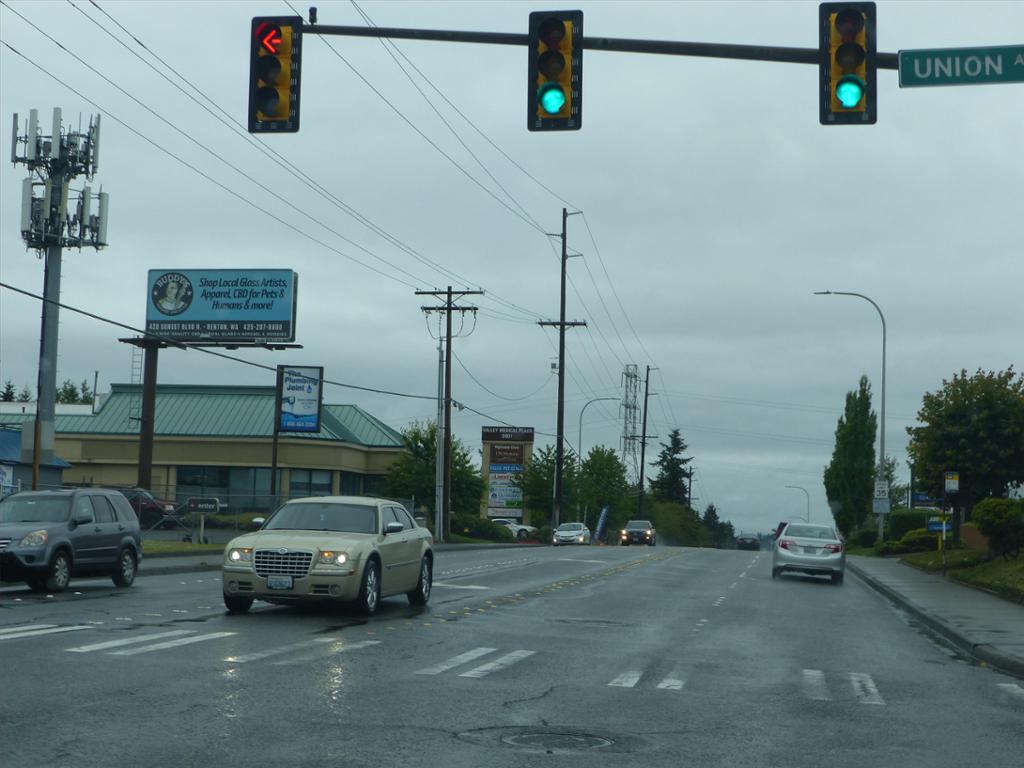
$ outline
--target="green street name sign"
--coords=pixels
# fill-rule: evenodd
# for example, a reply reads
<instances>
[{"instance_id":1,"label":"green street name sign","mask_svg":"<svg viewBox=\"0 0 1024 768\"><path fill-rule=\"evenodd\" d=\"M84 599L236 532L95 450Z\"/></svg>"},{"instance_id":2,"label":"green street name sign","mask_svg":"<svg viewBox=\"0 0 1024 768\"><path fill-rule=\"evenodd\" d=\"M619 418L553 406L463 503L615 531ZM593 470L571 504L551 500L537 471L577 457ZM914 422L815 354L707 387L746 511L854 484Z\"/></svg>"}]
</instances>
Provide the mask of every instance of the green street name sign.
<instances>
[{"instance_id":1,"label":"green street name sign","mask_svg":"<svg viewBox=\"0 0 1024 768\"><path fill-rule=\"evenodd\" d=\"M1024 45L996 47L898 51L899 87L938 86L1024 82Z\"/></svg>"}]
</instances>

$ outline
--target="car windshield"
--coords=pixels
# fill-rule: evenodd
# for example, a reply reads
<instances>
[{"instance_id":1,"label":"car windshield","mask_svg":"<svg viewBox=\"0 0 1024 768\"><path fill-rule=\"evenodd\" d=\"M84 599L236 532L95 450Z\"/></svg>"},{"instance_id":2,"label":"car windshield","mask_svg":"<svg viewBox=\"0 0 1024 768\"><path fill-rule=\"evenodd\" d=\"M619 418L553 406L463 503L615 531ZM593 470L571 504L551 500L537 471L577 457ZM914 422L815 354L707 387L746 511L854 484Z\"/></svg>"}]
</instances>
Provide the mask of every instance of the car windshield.
<instances>
[{"instance_id":1,"label":"car windshield","mask_svg":"<svg viewBox=\"0 0 1024 768\"><path fill-rule=\"evenodd\" d=\"M564 523L559 526L556 530L561 531L578 531L583 529L583 525L580 523Z\"/></svg>"},{"instance_id":2,"label":"car windshield","mask_svg":"<svg viewBox=\"0 0 1024 768\"><path fill-rule=\"evenodd\" d=\"M650 521L629 521L627 524L627 529L635 530L636 529L646 529L651 527Z\"/></svg>"},{"instance_id":3,"label":"car windshield","mask_svg":"<svg viewBox=\"0 0 1024 768\"><path fill-rule=\"evenodd\" d=\"M804 538L830 540L835 540L837 537L834 530L828 527L805 525L791 525L785 530L785 535L800 538Z\"/></svg>"},{"instance_id":4,"label":"car windshield","mask_svg":"<svg viewBox=\"0 0 1024 768\"><path fill-rule=\"evenodd\" d=\"M278 510L265 526L263 530L308 530L371 534L377 533L377 510L375 506L324 502L303 502L288 504Z\"/></svg>"},{"instance_id":5,"label":"car windshield","mask_svg":"<svg viewBox=\"0 0 1024 768\"><path fill-rule=\"evenodd\" d=\"M10 523L29 522L60 522L66 520L69 514L71 501L70 497L53 495L47 496L19 496L15 495L6 498L0 502L0 522Z\"/></svg>"}]
</instances>

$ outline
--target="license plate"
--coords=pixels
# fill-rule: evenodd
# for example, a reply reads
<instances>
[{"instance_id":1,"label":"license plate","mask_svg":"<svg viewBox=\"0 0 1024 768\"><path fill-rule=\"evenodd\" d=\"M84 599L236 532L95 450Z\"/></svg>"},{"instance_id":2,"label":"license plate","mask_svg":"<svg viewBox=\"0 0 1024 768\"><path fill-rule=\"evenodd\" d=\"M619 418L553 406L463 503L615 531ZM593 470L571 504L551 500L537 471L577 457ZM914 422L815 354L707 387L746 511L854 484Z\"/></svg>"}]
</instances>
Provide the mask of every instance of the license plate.
<instances>
[{"instance_id":1,"label":"license plate","mask_svg":"<svg viewBox=\"0 0 1024 768\"><path fill-rule=\"evenodd\" d=\"M275 590L290 590L293 586L293 577L289 576L268 576L267 583L268 589Z\"/></svg>"},{"instance_id":2,"label":"license plate","mask_svg":"<svg viewBox=\"0 0 1024 768\"><path fill-rule=\"evenodd\" d=\"M804 554L815 555L819 554L819 548L815 547L804 547Z\"/></svg>"}]
</instances>

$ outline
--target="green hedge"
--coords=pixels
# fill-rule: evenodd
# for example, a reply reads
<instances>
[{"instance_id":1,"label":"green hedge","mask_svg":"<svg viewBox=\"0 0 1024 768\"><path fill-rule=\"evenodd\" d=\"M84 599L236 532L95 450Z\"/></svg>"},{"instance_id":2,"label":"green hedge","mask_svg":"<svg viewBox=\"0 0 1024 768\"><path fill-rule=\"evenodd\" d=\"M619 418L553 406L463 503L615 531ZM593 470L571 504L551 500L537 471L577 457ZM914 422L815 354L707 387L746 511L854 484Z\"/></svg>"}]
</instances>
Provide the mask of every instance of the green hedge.
<instances>
[{"instance_id":1,"label":"green hedge","mask_svg":"<svg viewBox=\"0 0 1024 768\"><path fill-rule=\"evenodd\" d=\"M852 537L858 546L866 548L873 547L878 539L878 532L876 526L859 529Z\"/></svg>"},{"instance_id":2,"label":"green hedge","mask_svg":"<svg viewBox=\"0 0 1024 768\"><path fill-rule=\"evenodd\" d=\"M981 533L987 537L992 552L1007 559L1016 559L1024 546L1024 500L1015 501L1010 499L988 498L978 503L973 509L972 518Z\"/></svg>"},{"instance_id":3,"label":"green hedge","mask_svg":"<svg viewBox=\"0 0 1024 768\"><path fill-rule=\"evenodd\" d=\"M886 538L891 540L902 539L904 535L913 530L926 528L928 516L937 514L933 511L921 510L908 510L895 512L887 516L887 531Z\"/></svg>"},{"instance_id":4,"label":"green hedge","mask_svg":"<svg viewBox=\"0 0 1024 768\"><path fill-rule=\"evenodd\" d=\"M900 543L904 546L906 552L924 552L937 550L938 546L938 534L929 532L926 528L922 528L909 531L900 539Z\"/></svg>"},{"instance_id":5,"label":"green hedge","mask_svg":"<svg viewBox=\"0 0 1024 768\"><path fill-rule=\"evenodd\" d=\"M511 542L515 540L512 533L506 526L495 523L487 518L469 514L457 514L452 517L451 526L452 532L472 538L498 542Z\"/></svg>"}]
</instances>

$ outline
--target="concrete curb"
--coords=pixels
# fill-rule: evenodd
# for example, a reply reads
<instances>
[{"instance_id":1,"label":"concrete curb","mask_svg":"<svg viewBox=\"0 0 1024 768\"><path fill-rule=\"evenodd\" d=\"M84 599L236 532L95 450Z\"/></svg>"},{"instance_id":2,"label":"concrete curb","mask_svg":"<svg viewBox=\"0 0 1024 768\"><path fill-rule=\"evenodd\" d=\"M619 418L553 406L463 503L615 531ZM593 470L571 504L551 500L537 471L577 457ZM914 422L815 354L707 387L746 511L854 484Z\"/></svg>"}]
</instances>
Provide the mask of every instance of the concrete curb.
<instances>
[{"instance_id":1,"label":"concrete curb","mask_svg":"<svg viewBox=\"0 0 1024 768\"><path fill-rule=\"evenodd\" d=\"M871 576L848 560L846 567L867 585L909 613L923 625L949 642L961 651L975 660L1003 672L1024 679L1024 659L998 651L990 645L973 642L965 633L943 620L920 608L899 592Z\"/></svg>"}]
</instances>

